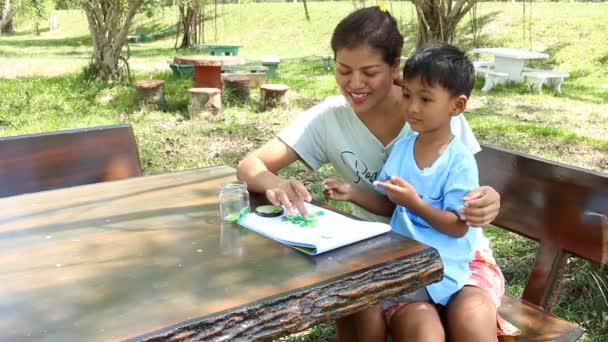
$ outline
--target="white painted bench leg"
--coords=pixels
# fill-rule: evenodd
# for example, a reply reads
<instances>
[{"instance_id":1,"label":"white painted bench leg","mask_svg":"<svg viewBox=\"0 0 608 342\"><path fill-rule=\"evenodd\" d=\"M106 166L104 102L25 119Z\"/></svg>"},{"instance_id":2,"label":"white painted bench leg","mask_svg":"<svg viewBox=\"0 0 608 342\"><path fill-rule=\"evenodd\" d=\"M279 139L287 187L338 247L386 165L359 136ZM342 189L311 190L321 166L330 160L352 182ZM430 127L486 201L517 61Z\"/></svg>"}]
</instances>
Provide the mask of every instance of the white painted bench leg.
<instances>
[{"instance_id":1,"label":"white painted bench leg","mask_svg":"<svg viewBox=\"0 0 608 342\"><path fill-rule=\"evenodd\" d=\"M492 78L488 75L486 75L485 78L485 82L483 88L480 90L485 93L486 93L490 91L493 87L494 86L494 82Z\"/></svg>"},{"instance_id":2,"label":"white painted bench leg","mask_svg":"<svg viewBox=\"0 0 608 342\"><path fill-rule=\"evenodd\" d=\"M507 81L506 77L496 75L492 75L487 73L485 75L485 82L484 86L481 90L483 91L481 92L487 92L491 90L494 86L501 84L508 82Z\"/></svg>"},{"instance_id":3,"label":"white painted bench leg","mask_svg":"<svg viewBox=\"0 0 608 342\"><path fill-rule=\"evenodd\" d=\"M556 93L561 94L561 85L563 81L564 78L562 77L556 77L549 79L549 83L554 89Z\"/></svg>"},{"instance_id":4,"label":"white painted bench leg","mask_svg":"<svg viewBox=\"0 0 608 342\"><path fill-rule=\"evenodd\" d=\"M528 82L528 90L536 90L540 93L542 93L542 86L545 82L547 80L544 78L539 77L527 76Z\"/></svg>"}]
</instances>

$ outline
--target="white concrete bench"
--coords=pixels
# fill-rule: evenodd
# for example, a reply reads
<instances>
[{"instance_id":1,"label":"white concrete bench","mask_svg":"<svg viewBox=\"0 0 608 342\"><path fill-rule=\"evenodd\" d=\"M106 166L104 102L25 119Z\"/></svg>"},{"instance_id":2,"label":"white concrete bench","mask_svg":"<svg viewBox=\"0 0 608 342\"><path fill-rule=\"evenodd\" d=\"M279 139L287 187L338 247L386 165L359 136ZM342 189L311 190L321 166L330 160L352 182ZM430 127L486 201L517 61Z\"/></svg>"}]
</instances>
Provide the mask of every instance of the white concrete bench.
<instances>
[{"instance_id":1,"label":"white concrete bench","mask_svg":"<svg viewBox=\"0 0 608 342\"><path fill-rule=\"evenodd\" d=\"M473 64L475 71L476 76L483 76L485 72L485 71L492 70L495 64L491 61L473 61Z\"/></svg>"},{"instance_id":2,"label":"white concrete bench","mask_svg":"<svg viewBox=\"0 0 608 342\"><path fill-rule=\"evenodd\" d=\"M508 80L508 74L503 72L497 72L491 69L487 68L480 68L475 71L479 74L485 79L484 87L480 90L483 92L487 92L491 90L495 85L506 83Z\"/></svg>"},{"instance_id":3,"label":"white concrete bench","mask_svg":"<svg viewBox=\"0 0 608 342\"><path fill-rule=\"evenodd\" d=\"M528 89L534 89L540 92L542 91L542 85L545 84L552 86L559 95L561 92L561 86L563 79L569 77L568 73L560 71L542 70L533 70L531 71L525 71L521 74L527 78L528 85Z\"/></svg>"}]
</instances>

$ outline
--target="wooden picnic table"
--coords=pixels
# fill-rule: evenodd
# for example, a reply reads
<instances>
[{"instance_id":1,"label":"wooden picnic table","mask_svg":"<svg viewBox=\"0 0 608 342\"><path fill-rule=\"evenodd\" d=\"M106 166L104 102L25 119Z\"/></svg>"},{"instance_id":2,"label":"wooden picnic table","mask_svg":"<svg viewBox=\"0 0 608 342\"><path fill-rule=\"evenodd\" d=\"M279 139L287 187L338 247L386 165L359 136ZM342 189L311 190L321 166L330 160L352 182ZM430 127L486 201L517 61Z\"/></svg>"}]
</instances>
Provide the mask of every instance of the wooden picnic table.
<instances>
[{"instance_id":1,"label":"wooden picnic table","mask_svg":"<svg viewBox=\"0 0 608 342\"><path fill-rule=\"evenodd\" d=\"M219 56L237 56L239 48L243 46L240 45L216 44L200 44L198 45L194 45L193 48L198 49L207 49L210 55Z\"/></svg>"},{"instance_id":2,"label":"wooden picnic table","mask_svg":"<svg viewBox=\"0 0 608 342\"><path fill-rule=\"evenodd\" d=\"M473 52L478 53L494 55L494 71L507 74L507 81L520 82L523 80L522 73L526 61L530 59L540 59L549 58L548 54L529 51L511 48L474 48Z\"/></svg>"},{"instance_id":3,"label":"wooden picnic table","mask_svg":"<svg viewBox=\"0 0 608 342\"><path fill-rule=\"evenodd\" d=\"M304 330L320 322L345 316L398 293L407 292L441 279L442 265L436 250L396 234L389 233L317 256L311 257L234 224L221 221L218 208L219 184L236 179L234 169L221 166L81 186L0 199L0 303L0 341L101 341L121 339L146 340L182 339L229 340L268 339ZM261 201L261 196L253 196L255 202Z\"/></svg>"},{"instance_id":4,"label":"wooden picnic table","mask_svg":"<svg viewBox=\"0 0 608 342\"><path fill-rule=\"evenodd\" d=\"M176 56L174 60L176 64L188 64L194 66L193 75L193 79L194 87L201 88L214 88L223 89L223 83L221 79L221 70L222 66L226 66L244 64L244 58L233 56L220 56L198 55L188 55L186 56Z\"/></svg>"}]
</instances>

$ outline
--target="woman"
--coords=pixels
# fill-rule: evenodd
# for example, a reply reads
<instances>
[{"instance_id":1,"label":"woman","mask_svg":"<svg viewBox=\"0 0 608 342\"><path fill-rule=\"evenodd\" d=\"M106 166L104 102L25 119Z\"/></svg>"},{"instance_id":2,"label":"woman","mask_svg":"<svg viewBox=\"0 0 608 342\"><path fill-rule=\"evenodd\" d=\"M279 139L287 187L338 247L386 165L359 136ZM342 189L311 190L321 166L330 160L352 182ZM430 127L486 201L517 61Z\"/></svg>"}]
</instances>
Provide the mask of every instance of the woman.
<instances>
[{"instance_id":1,"label":"woman","mask_svg":"<svg viewBox=\"0 0 608 342\"><path fill-rule=\"evenodd\" d=\"M275 173L299 159L314 170L329 162L346 182L374 191L372 184L387 158L395 141L411 133L404 114L401 88L393 83L399 78L399 65L403 39L392 16L378 7L371 7L356 11L340 22L334 32L331 43L336 62L336 81L343 96L330 97L303 113L276 137L245 157L239 164L237 171L238 179L247 182L250 191L265 192L272 204L285 206L289 210L297 210L305 216L304 202L312 200L310 193L301 182L293 178L285 179ZM451 321L444 327L449 340L490 341L496 338L496 304L489 292L476 286L465 286L444 312ZM471 225L484 226L491 222L498 213L500 198L494 189L484 186L467 195L461 217ZM408 326L399 328L402 332L423 341L426 329L436 329L424 324L426 315L438 315L434 307L405 307L394 314L411 316ZM475 154L480 148L465 119L461 114L453 119L451 125L452 132ZM378 316L355 315L337 321L337 333L340 340L349 341L356 339L356 327L363 326L356 321ZM388 222L388 218L374 215L354 205L353 214L366 219ZM474 329L469 323L476 322Z\"/></svg>"}]
</instances>

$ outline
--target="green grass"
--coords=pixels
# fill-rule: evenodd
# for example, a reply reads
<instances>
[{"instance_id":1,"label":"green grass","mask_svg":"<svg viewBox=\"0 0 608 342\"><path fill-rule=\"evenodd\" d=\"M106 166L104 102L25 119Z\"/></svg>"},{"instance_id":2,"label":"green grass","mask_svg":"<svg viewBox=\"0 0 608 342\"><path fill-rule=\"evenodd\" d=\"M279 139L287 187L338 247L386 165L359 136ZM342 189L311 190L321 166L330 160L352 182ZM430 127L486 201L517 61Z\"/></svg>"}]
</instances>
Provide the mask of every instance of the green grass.
<instances>
[{"instance_id":1,"label":"green grass","mask_svg":"<svg viewBox=\"0 0 608 342\"><path fill-rule=\"evenodd\" d=\"M206 43L233 43L245 45L239 53L255 64L261 55L276 54L282 57L277 82L290 85L288 109L257 113L258 90L253 89L251 102L238 106L225 97L223 113L212 120L186 120L187 100L185 90L191 86L191 80L173 78L165 61L178 54L193 53L186 51L173 51L175 37L171 36L151 42L130 45L130 61L136 79L158 78L166 80L165 91L169 109L165 113L136 103L134 87L128 84L109 85L85 81L79 72L89 62L92 51L83 12L77 11L58 11L60 28L54 31L43 30L41 36L35 36L30 23L17 21L17 35L0 37L0 135L4 136L126 122L133 125L145 173L149 174L223 164L234 166L247 153L272 137L303 110L337 92L333 74L324 70L315 55L329 53L329 37L337 21L354 8L350 2L309 2L312 21L305 22L302 3L274 3L220 6L216 39L212 20L206 24ZM531 66L568 71L571 76L563 83L561 96L547 89L541 94L527 92L525 85L500 86L486 95L480 92L483 81L477 83L466 115L479 140L604 173L608 172L608 92L608 35L608 3L533 3L532 45L522 39L521 3L482 3L477 6L482 22L481 46L506 46L550 53L551 58L534 62ZM558 315L581 324L588 330L588 341L608 340L608 304L606 299L608 271L590 263L573 258L564 286L564 295L556 310ZM488 232L497 259L508 281L508 293L521 294L536 250L536 244L496 228L489 228ZM175 23L175 9L163 9L152 18L138 15L131 33L155 33ZM325 167L315 174L298 163L284 170L280 174L301 178L317 197L321 197L320 184L323 178L333 175L331 167ZM406 40L404 55L410 53L413 47L411 3L394 1L391 12L400 20ZM334 334L331 324L327 323L289 339L295 341L330 341ZM473 46L469 27L465 23L460 28L457 43L469 51ZM347 211L348 205L334 203Z\"/></svg>"}]
</instances>

